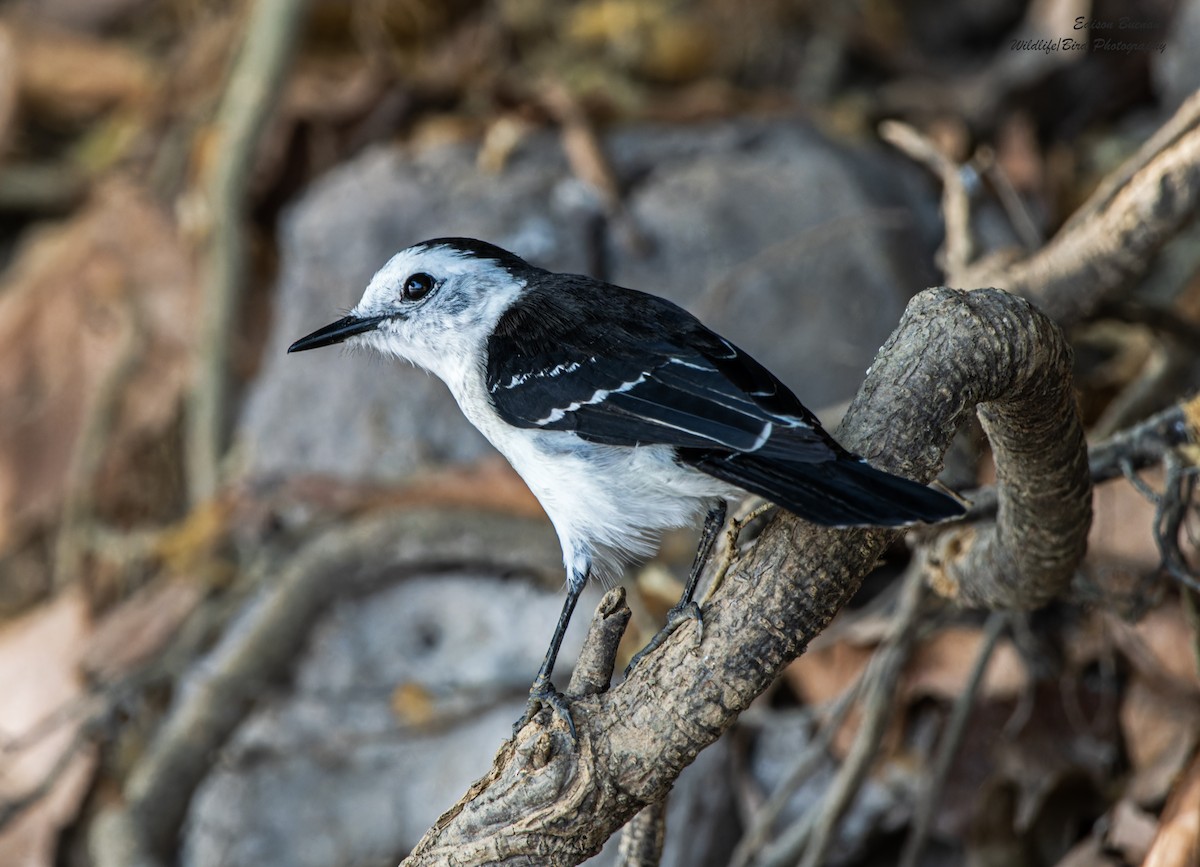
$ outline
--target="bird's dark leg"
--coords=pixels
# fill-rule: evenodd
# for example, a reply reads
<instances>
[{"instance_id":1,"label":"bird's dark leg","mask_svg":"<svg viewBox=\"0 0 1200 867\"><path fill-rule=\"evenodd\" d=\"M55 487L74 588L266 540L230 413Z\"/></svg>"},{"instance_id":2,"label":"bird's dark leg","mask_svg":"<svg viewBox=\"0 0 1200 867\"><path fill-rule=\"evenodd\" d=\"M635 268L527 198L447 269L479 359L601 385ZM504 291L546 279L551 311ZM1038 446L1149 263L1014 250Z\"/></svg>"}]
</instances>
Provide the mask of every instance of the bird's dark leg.
<instances>
[{"instance_id":1,"label":"bird's dark leg","mask_svg":"<svg viewBox=\"0 0 1200 867\"><path fill-rule=\"evenodd\" d=\"M696 620L698 640L702 640L703 624L700 609L693 599L700 577L711 556L716 539L726 519L727 508L725 500L721 499L708 511L697 551L680 601L668 613L666 623L644 648L633 657L625 671L626 676L646 656L655 650L687 620Z\"/></svg>"},{"instance_id":2,"label":"bird's dark leg","mask_svg":"<svg viewBox=\"0 0 1200 867\"><path fill-rule=\"evenodd\" d=\"M587 574L580 576L571 575L568 580L567 595L550 643L534 681L530 689L528 702L524 714L513 726L514 737L537 713L545 705L567 723L572 739L577 735L566 700L555 688L550 680L562 641L581 592L587 581Z\"/></svg>"}]
</instances>

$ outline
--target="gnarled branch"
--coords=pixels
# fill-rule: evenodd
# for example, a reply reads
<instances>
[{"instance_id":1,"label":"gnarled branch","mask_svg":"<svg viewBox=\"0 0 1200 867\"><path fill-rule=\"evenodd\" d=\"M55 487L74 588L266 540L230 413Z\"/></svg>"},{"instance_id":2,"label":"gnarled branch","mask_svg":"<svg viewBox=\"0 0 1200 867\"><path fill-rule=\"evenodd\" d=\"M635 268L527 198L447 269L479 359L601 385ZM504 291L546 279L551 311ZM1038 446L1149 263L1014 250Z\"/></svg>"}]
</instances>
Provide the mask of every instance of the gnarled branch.
<instances>
[{"instance_id":1,"label":"gnarled branch","mask_svg":"<svg viewBox=\"0 0 1200 867\"><path fill-rule=\"evenodd\" d=\"M1053 319L1063 325L1077 324L1143 274L1156 253L1192 219L1200 202L1200 95L1187 100L1167 124L1093 195L1092 199L1041 249L1017 261L1006 261L1002 255L981 260L958 275L962 286L994 285L1032 300Z\"/></svg>"},{"instance_id":2,"label":"gnarled branch","mask_svg":"<svg viewBox=\"0 0 1200 867\"><path fill-rule=\"evenodd\" d=\"M704 640L698 647L694 625L683 627L616 688L572 701L578 740L572 745L563 723L541 717L500 750L489 773L432 827L404 864L579 864L644 806L660 802L682 769L711 744L808 644L850 598L897 530L822 530L781 512L772 520L751 552L734 566L704 612ZM1058 590L1081 556L1091 510L1086 455L1073 403L1069 399L1070 353L1058 328L1027 302L1003 292L934 289L915 298L891 341L884 347L842 425L839 439L882 467L920 480L934 477L951 438L977 405L984 405L990 433L1003 441L996 450L1003 503L993 542L974 543L982 562L1004 570L998 593L1012 604L1033 604ZM1012 562L1015 550L1005 533L1054 524L1061 536L1039 539L1035 555ZM976 591L963 575L960 598L992 598L992 589Z\"/></svg>"}]
</instances>

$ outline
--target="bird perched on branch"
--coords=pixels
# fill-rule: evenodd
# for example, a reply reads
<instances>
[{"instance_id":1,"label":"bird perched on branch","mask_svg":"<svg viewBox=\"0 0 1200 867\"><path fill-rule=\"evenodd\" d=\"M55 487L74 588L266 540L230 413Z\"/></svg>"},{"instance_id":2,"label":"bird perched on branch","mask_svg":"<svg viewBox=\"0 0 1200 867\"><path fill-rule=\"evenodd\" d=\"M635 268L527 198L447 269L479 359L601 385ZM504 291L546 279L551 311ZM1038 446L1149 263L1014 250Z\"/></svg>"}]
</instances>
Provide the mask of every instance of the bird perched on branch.
<instances>
[{"instance_id":1,"label":"bird perched on branch","mask_svg":"<svg viewBox=\"0 0 1200 867\"><path fill-rule=\"evenodd\" d=\"M687 525L707 508L706 546L719 528L725 501L751 491L811 522L829 526L894 526L952 518L964 511L956 500L924 485L878 470L840 446L784 384L754 359L670 301L584 276L548 272L492 244L465 238L442 238L419 243L396 254L373 276L357 306L347 316L294 342L289 353L340 343L365 346L423 368L444 380L468 420L505 456L539 500L558 533L567 574L567 597L519 727L547 704L573 728L567 705L550 680L565 629L589 576L616 577L624 560L648 554L663 529ZM695 566L676 614L699 614L691 598L700 569Z\"/></svg>"}]
</instances>

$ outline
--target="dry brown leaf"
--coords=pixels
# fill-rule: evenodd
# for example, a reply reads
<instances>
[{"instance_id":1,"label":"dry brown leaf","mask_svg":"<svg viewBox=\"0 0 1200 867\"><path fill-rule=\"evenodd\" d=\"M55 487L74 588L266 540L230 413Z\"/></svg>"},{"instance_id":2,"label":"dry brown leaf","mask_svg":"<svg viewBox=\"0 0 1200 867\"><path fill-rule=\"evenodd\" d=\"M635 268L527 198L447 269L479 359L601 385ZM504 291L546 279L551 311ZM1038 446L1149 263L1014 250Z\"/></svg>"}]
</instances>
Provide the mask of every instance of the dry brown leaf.
<instances>
[{"instance_id":1,"label":"dry brown leaf","mask_svg":"<svg viewBox=\"0 0 1200 867\"><path fill-rule=\"evenodd\" d=\"M0 403L6 410L0 417L0 552L34 526L57 517L71 481L71 469L81 435L98 398L123 364L128 372L116 397L118 412L105 441L101 468L110 484L105 487L106 502L136 505L160 491L166 482L135 448L163 436L175 419L188 380L189 352L197 305L193 267L166 214L130 184L118 180L100 187L76 218L36 235L21 252L0 289Z\"/></svg>"},{"instance_id":2,"label":"dry brown leaf","mask_svg":"<svg viewBox=\"0 0 1200 867\"><path fill-rule=\"evenodd\" d=\"M393 714L399 722L409 726L420 726L428 724L434 718L435 703L433 697L425 687L418 683L408 682L398 686L392 691L391 706Z\"/></svg>"},{"instance_id":3,"label":"dry brown leaf","mask_svg":"<svg viewBox=\"0 0 1200 867\"><path fill-rule=\"evenodd\" d=\"M1038 141L1036 124L1027 112L1018 110L1013 112L1001 125L996 146L998 163L1015 189L1025 193L1042 194L1045 189L1045 175L1041 148Z\"/></svg>"},{"instance_id":4,"label":"dry brown leaf","mask_svg":"<svg viewBox=\"0 0 1200 867\"><path fill-rule=\"evenodd\" d=\"M57 599L0 628L0 734L4 748L0 752L0 802L19 799L44 782L67 752L75 747L83 715L61 713L86 697L78 668L90 631L87 607L81 592L69 591ZM0 831L0 866L49 867L56 863L57 839L62 828L73 820L89 786L95 763L94 750L88 745L73 752L49 791Z\"/></svg>"},{"instance_id":5,"label":"dry brown leaf","mask_svg":"<svg viewBox=\"0 0 1200 867\"><path fill-rule=\"evenodd\" d=\"M1134 631L1151 654L1159 669L1172 679L1192 690L1195 695L1200 696L1200 673L1197 669L1196 643L1199 638L1188 623L1180 605L1167 605L1159 608L1149 614L1134 627Z\"/></svg>"},{"instance_id":6,"label":"dry brown leaf","mask_svg":"<svg viewBox=\"0 0 1200 867\"><path fill-rule=\"evenodd\" d=\"M217 499L203 503L192 509L184 519L159 535L155 544L155 552L167 572L174 575L198 578L203 573L221 544L226 540L236 503L227 499Z\"/></svg>"},{"instance_id":7,"label":"dry brown leaf","mask_svg":"<svg viewBox=\"0 0 1200 867\"><path fill-rule=\"evenodd\" d=\"M920 645L906 672L905 695L910 698L930 696L945 699L955 699L964 689L983 642L982 632L975 628L954 626L942 629ZM1010 642L1004 641L997 644L993 652L980 687L980 696L988 698L1014 698L1024 691L1028 682L1028 673L1019 655Z\"/></svg>"},{"instance_id":8,"label":"dry brown leaf","mask_svg":"<svg viewBox=\"0 0 1200 867\"><path fill-rule=\"evenodd\" d=\"M1089 836L1071 848L1065 856L1057 862L1056 867L1124 867L1124 863L1115 856L1110 855L1106 852L1102 841L1097 836Z\"/></svg>"},{"instance_id":9,"label":"dry brown leaf","mask_svg":"<svg viewBox=\"0 0 1200 867\"><path fill-rule=\"evenodd\" d=\"M200 584L184 581L168 581L143 588L104 616L96 626L83 651L82 664L89 676L100 681L109 681L128 672L148 659L165 645L203 597Z\"/></svg>"},{"instance_id":10,"label":"dry brown leaf","mask_svg":"<svg viewBox=\"0 0 1200 867\"><path fill-rule=\"evenodd\" d=\"M38 112L74 120L85 119L117 105L136 103L149 97L153 91L154 72L149 62L116 41L103 40L46 26L28 25L15 27L19 55L19 82L23 100Z\"/></svg>"},{"instance_id":11,"label":"dry brown leaf","mask_svg":"<svg viewBox=\"0 0 1200 867\"><path fill-rule=\"evenodd\" d=\"M689 9L668 3L648 3L640 0L592 0L574 5L564 29L568 42L583 48L601 49L614 61L660 82L682 83L694 79L718 68L733 54L728 31L721 33L718 21Z\"/></svg>"},{"instance_id":12,"label":"dry brown leaf","mask_svg":"<svg viewBox=\"0 0 1200 867\"><path fill-rule=\"evenodd\" d=\"M784 676L793 689L805 703L813 705L821 704L837 698L858 679L875 653L874 647L856 645L849 642L839 641L824 647L810 649L784 669Z\"/></svg>"},{"instance_id":13,"label":"dry brown leaf","mask_svg":"<svg viewBox=\"0 0 1200 867\"><path fill-rule=\"evenodd\" d=\"M1159 822L1154 816L1140 808L1129 799L1125 798L1118 802L1110 812L1107 831L1105 835L1106 848L1120 853L1127 864L1138 864L1143 861L1151 845L1159 826Z\"/></svg>"},{"instance_id":14,"label":"dry brown leaf","mask_svg":"<svg viewBox=\"0 0 1200 867\"><path fill-rule=\"evenodd\" d=\"M1126 480L1118 479L1096 487L1093 502L1093 520L1089 535L1086 565L1091 569L1131 571L1140 575L1157 568L1160 558L1152 533L1154 522L1154 506ZM1149 476L1148 481L1153 485L1157 481Z\"/></svg>"},{"instance_id":15,"label":"dry brown leaf","mask_svg":"<svg viewBox=\"0 0 1200 867\"><path fill-rule=\"evenodd\" d=\"M1193 757L1189 768L1171 795L1163 812L1158 833L1144 862L1142 867L1194 867L1200 863L1200 753Z\"/></svg>"},{"instance_id":16,"label":"dry brown leaf","mask_svg":"<svg viewBox=\"0 0 1200 867\"><path fill-rule=\"evenodd\" d=\"M1176 696L1165 694L1144 676L1134 675L1126 689L1120 709L1120 725L1133 774L1125 795L1136 803L1146 806L1159 803L1200 740L1200 705L1195 701L1182 701Z\"/></svg>"},{"instance_id":17,"label":"dry brown leaf","mask_svg":"<svg viewBox=\"0 0 1200 867\"><path fill-rule=\"evenodd\" d=\"M18 99L18 54L11 28L0 22L0 156L6 156L12 139L13 125Z\"/></svg>"},{"instance_id":18,"label":"dry brown leaf","mask_svg":"<svg viewBox=\"0 0 1200 867\"><path fill-rule=\"evenodd\" d=\"M280 113L287 117L334 124L348 123L367 114L378 102L386 82L375 67L361 63L361 58L351 56L330 58L305 56L299 59L289 79Z\"/></svg>"}]
</instances>

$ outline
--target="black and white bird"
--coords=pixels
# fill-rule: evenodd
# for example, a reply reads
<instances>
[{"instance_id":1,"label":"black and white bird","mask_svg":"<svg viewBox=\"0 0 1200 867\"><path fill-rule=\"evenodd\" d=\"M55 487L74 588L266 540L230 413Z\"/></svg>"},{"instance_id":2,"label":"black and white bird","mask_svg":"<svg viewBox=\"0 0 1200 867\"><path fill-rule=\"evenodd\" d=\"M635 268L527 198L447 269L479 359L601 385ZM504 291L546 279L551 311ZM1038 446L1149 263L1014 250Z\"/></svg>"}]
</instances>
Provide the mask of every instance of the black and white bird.
<instances>
[{"instance_id":1,"label":"black and white bird","mask_svg":"<svg viewBox=\"0 0 1200 867\"><path fill-rule=\"evenodd\" d=\"M893 526L942 520L963 513L959 502L933 489L876 469L840 446L784 384L751 357L669 300L583 276L548 272L494 245L467 238L441 238L417 244L394 255L372 278L357 306L345 317L294 342L289 353L345 342L368 347L419 366L443 379L469 421L506 457L544 507L561 543L567 575L567 600L531 692L524 723L544 703L571 720L550 679L563 634L588 576L616 577L625 560L649 554L663 529L687 525L707 509L750 491L809 521L828 526ZM694 576L680 606L689 605Z\"/></svg>"}]
</instances>

